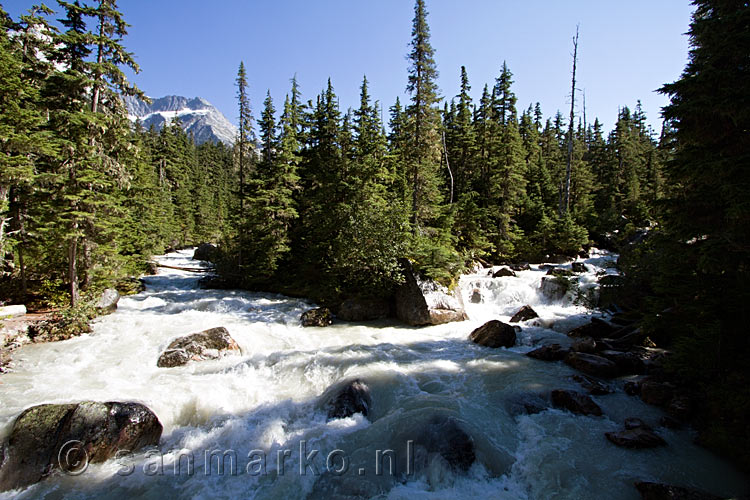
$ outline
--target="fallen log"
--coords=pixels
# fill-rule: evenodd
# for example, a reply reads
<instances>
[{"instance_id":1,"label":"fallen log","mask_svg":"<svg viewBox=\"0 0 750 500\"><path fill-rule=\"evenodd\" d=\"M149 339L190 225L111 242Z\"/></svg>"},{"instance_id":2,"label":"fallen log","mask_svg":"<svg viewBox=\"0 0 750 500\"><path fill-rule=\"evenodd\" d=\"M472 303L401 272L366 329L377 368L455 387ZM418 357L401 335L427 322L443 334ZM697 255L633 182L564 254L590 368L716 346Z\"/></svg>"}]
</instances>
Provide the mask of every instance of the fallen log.
<instances>
[{"instance_id":1,"label":"fallen log","mask_svg":"<svg viewBox=\"0 0 750 500\"><path fill-rule=\"evenodd\" d=\"M212 270L211 268L192 268L176 266L172 266L155 262L155 264L159 267L178 270L190 272L201 273L208 272Z\"/></svg>"}]
</instances>

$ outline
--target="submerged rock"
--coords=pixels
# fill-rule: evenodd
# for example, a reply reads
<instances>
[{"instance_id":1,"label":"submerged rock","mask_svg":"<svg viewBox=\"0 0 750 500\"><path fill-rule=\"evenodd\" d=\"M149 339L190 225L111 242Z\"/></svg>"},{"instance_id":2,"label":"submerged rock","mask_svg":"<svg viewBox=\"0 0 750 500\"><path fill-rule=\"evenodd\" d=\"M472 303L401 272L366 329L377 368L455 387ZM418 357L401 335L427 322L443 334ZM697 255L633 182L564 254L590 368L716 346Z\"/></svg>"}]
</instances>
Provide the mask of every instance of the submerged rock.
<instances>
[{"instance_id":1,"label":"submerged rock","mask_svg":"<svg viewBox=\"0 0 750 500\"><path fill-rule=\"evenodd\" d=\"M239 352L239 346L224 327L218 327L175 339L170 343L157 362L157 367L173 367L183 365L190 361L199 361L211 359L218 359L229 351Z\"/></svg>"},{"instance_id":2,"label":"submerged rock","mask_svg":"<svg viewBox=\"0 0 750 500\"><path fill-rule=\"evenodd\" d=\"M99 463L114 457L118 450L135 451L146 446L158 444L162 431L162 426L155 414L147 407L138 403L108 402L104 403L88 401L74 404L48 404L31 407L20 414L13 425L9 438L3 445L3 459L0 471L0 492L30 485L37 482L57 470L62 469L74 473L83 471L88 463Z\"/></svg>"},{"instance_id":3,"label":"submerged rock","mask_svg":"<svg viewBox=\"0 0 750 500\"><path fill-rule=\"evenodd\" d=\"M325 327L331 325L333 321L333 316L329 308L320 307L319 308L311 309L303 313L300 319L303 327Z\"/></svg>"},{"instance_id":4,"label":"submerged rock","mask_svg":"<svg viewBox=\"0 0 750 500\"><path fill-rule=\"evenodd\" d=\"M617 366L611 361L598 355L576 352L571 352L565 359L566 364L586 374L603 378L613 378L618 375Z\"/></svg>"},{"instance_id":5,"label":"submerged rock","mask_svg":"<svg viewBox=\"0 0 750 500\"><path fill-rule=\"evenodd\" d=\"M412 267L408 260L402 259L401 263L404 271L405 282L398 288L395 295L396 305L396 314L399 319L407 324L414 326L434 325L457 321L463 321L467 318L459 289L450 290L432 281L419 281L415 275Z\"/></svg>"},{"instance_id":6,"label":"submerged rock","mask_svg":"<svg viewBox=\"0 0 750 500\"><path fill-rule=\"evenodd\" d=\"M372 407L372 401L369 388L365 383L360 380L354 380L342 386L335 387L328 391L333 393L323 395L326 400L325 405L328 419L346 418L360 412L364 417L368 416Z\"/></svg>"},{"instance_id":7,"label":"submerged rock","mask_svg":"<svg viewBox=\"0 0 750 500\"><path fill-rule=\"evenodd\" d=\"M525 321L536 318L539 316L532 307L528 305L525 305L515 313L510 320L511 323Z\"/></svg>"},{"instance_id":8,"label":"submerged rock","mask_svg":"<svg viewBox=\"0 0 750 500\"><path fill-rule=\"evenodd\" d=\"M696 490L653 482L637 482L635 485L643 500L720 500L724 497L719 497L708 493Z\"/></svg>"},{"instance_id":9,"label":"submerged rock","mask_svg":"<svg viewBox=\"0 0 750 500\"><path fill-rule=\"evenodd\" d=\"M486 347L495 348L504 347L509 348L516 344L516 332L513 326L501 322L497 320L491 320L473 331L470 335L470 340L475 343Z\"/></svg>"},{"instance_id":10,"label":"submerged rock","mask_svg":"<svg viewBox=\"0 0 750 500\"><path fill-rule=\"evenodd\" d=\"M390 315L391 307L388 301L381 299L352 298L346 300L339 306L337 316L341 320L354 322L361 321L366 321L386 318Z\"/></svg>"},{"instance_id":11,"label":"submerged rock","mask_svg":"<svg viewBox=\"0 0 750 500\"><path fill-rule=\"evenodd\" d=\"M600 407L587 395L577 392L569 390L553 390L551 394L551 398L554 406L568 410L575 414L601 416L603 413Z\"/></svg>"},{"instance_id":12,"label":"submerged rock","mask_svg":"<svg viewBox=\"0 0 750 500\"><path fill-rule=\"evenodd\" d=\"M442 415L436 415L429 420L422 432L414 442L414 452L415 470L420 470L428 467L437 459L444 462L455 472L466 472L474 462L476 458L474 440L468 433L464 431L455 419Z\"/></svg>"},{"instance_id":13,"label":"submerged rock","mask_svg":"<svg viewBox=\"0 0 750 500\"><path fill-rule=\"evenodd\" d=\"M110 314L116 310L120 295L115 289L106 289L102 294L96 303L95 306L96 311L100 314Z\"/></svg>"},{"instance_id":14,"label":"submerged rock","mask_svg":"<svg viewBox=\"0 0 750 500\"><path fill-rule=\"evenodd\" d=\"M569 354L570 350L561 346L560 344L550 344L538 348L527 353L526 355L535 359L546 361L559 361L564 359Z\"/></svg>"},{"instance_id":15,"label":"submerged rock","mask_svg":"<svg viewBox=\"0 0 750 500\"><path fill-rule=\"evenodd\" d=\"M201 243L196 249L193 256L193 260L198 260L212 262L215 258L217 250L217 247L212 244L208 243Z\"/></svg>"},{"instance_id":16,"label":"submerged rock","mask_svg":"<svg viewBox=\"0 0 750 500\"><path fill-rule=\"evenodd\" d=\"M508 399L507 406L509 413L514 416L525 414L529 415L539 413L545 410L549 407L549 401L540 394L531 392L525 393L515 394Z\"/></svg>"},{"instance_id":17,"label":"submerged rock","mask_svg":"<svg viewBox=\"0 0 750 500\"><path fill-rule=\"evenodd\" d=\"M589 394L594 395L602 395L611 394L613 391L609 386L590 377L580 374L576 374L572 376L571 375L571 379L580 384Z\"/></svg>"}]
</instances>

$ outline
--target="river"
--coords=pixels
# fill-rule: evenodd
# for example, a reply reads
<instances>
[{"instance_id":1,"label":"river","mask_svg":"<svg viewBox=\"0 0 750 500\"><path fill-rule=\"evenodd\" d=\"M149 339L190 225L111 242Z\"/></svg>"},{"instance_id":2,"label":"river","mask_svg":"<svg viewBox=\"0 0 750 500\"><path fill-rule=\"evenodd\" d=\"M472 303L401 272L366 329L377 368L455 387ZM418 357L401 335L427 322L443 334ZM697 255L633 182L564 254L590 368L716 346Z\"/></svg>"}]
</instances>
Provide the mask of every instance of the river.
<instances>
[{"instance_id":1,"label":"river","mask_svg":"<svg viewBox=\"0 0 750 500\"><path fill-rule=\"evenodd\" d=\"M0 494L0 498L237 498L284 499L359 495L393 499L446 498L559 499L639 499L633 481L648 480L697 488L728 496L748 491L744 477L723 461L693 443L693 432L657 427L662 412L622 392L623 380L611 381L614 394L592 397L603 409L605 417L578 416L555 408L531 415L519 410L519 400L531 394L547 395L551 389L581 389L570 377L576 372L562 363L545 363L523 355L541 342L571 343L564 332L587 321L592 313L569 299L549 302L538 291L543 272L534 266L517 277L490 278L485 270L460 278L469 321L414 329L391 320L359 324L337 323L327 328L301 328L299 315L314 304L273 294L198 289L195 273L161 268L158 275L146 277L147 291L121 299L116 313L94 320L92 333L61 342L26 345L14 353L15 370L0 379L0 435L7 436L16 415L31 405L85 400L142 402L154 411L164 426L160 447L90 466L77 477L57 474L25 490ZM399 458L426 420L435 414L455 418L474 440L477 460L465 475L437 464L405 478L374 473L379 451L394 449ZM157 357L174 338L218 326L225 326L241 348L241 354L174 368L156 368ZM332 384L358 377L373 391L370 419L358 415L328 421L319 397ZM468 342L468 333L491 318L506 321L524 304L531 304L541 319L525 323L514 348L489 349ZM655 428L669 446L647 450L620 449L604 439L604 432L621 429L625 417L639 417ZM585 289L596 281L596 273L611 273L612 255L594 251L586 261L590 269L581 279ZM166 265L196 267L190 249L158 257ZM300 474L300 443L306 454L319 449ZM484 302L472 305L468 298L478 287ZM212 453L225 453L225 469L221 472ZM325 470L347 464L347 472L339 477Z\"/></svg>"}]
</instances>

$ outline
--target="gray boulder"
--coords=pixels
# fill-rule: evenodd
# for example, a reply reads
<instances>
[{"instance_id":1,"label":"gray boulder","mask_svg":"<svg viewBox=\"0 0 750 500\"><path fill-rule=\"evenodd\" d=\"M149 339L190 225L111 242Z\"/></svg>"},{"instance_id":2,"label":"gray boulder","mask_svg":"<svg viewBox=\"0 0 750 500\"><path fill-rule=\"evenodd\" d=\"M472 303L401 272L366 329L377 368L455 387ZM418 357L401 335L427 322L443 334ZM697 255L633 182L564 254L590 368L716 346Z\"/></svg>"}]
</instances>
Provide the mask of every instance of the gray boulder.
<instances>
[{"instance_id":1,"label":"gray boulder","mask_svg":"<svg viewBox=\"0 0 750 500\"><path fill-rule=\"evenodd\" d=\"M191 361L199 361L219 358L229 352L239 352L240 348L224 327L218 327L175 339L160 356L157 362L157 367L170 367L181 366Z\"/></svg>"},{"instance_id":2,"label":"gray boulder","mask_svg":"<svg viewBox=\"0 0 750 500\"><path fill-rule=\"evenodd\" d=\"M413 326L434 325L457 321L462 321L467 319L461 294L459 289L449 290L436 282L418 280L410 263L403 258L401 262L403 268L405 281L397 290L395 295L396 315L401 321Z\"/></svg>"},{"instance_id":3,"label":"gray boulder","mask_svg":"<svg viewBox=\"0 0 750 500\"><path fill-rule=\"evenodd\" d=\"M96 303L95 308L98 313L103 315L112 313L116 310L120 295L115 289L106 289L102 294Z\"/></svg>"},{"instance_id":4,"label":"gray boulder","mask_svg":"<svg viewBox=\"0 0 750 500\"><path fill-rule=\"evenodd\" d=\"M146 446L157 445L162 434L162 426L155 414L143 404L128 402L86 402L70 404L46 404L28 408L19 415L13 425L9 438L3 445L2 455L3 459L0 469L0 492L32 485L59 469L71 473L81 473L89 463L100 463L114 457L118 450L135 451Z\"/></svg>"},{"instance_id":5,"label":"gray boulder","mask_svg":"<svg viewBox=\"0 0 750 500\"><path fill-rule=\"evenodd\" d=\"M555 276L543 276L541 282L541 291L544 297L550 300L559 300L563 298L567 292L570 286L569 282L567 278Z\"/></svg>"},{"instance_id":6,"label":"gray boulder","mask_svg":"<svg viewBox=\"0 0 750 500\"><path fill-rule=\"evenodd\" d=\"M507 347L505 348L514 347L516 340L516 331L512 326L501 322L497 320L491 320L473 331L470 335L470 340L475 343L483 346L492 348Z\"/></svg>"}]
</instances>

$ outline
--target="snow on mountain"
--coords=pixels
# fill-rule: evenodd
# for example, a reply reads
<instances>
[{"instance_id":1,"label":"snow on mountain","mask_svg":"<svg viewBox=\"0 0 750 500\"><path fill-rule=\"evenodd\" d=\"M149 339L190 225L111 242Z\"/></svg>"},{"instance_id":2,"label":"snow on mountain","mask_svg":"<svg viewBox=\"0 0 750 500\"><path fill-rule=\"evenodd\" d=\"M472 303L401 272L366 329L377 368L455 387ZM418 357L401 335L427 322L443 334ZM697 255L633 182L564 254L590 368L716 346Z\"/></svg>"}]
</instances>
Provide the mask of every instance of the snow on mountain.
<instances>
[{"instance_id":1,"label":"snow on mountain","mask_svg":"<svg viewBox=\"0 0 750 500\"><path fill-rule=\"evenodd\" d=\"M161 128L176 116L179 118L182 127L188 134L192 134L198 144L208 141L221 142L230 146L234 143L237 133L237 128L216 108L204 99L197 97L191 99L180 96L167 96L159 98L153 98L151 105L132 97L126 97L125 102L128 112L129 119L134 122L139 119L146 130L152 125L157 129Z\"/></svg>"}]
</instances>

